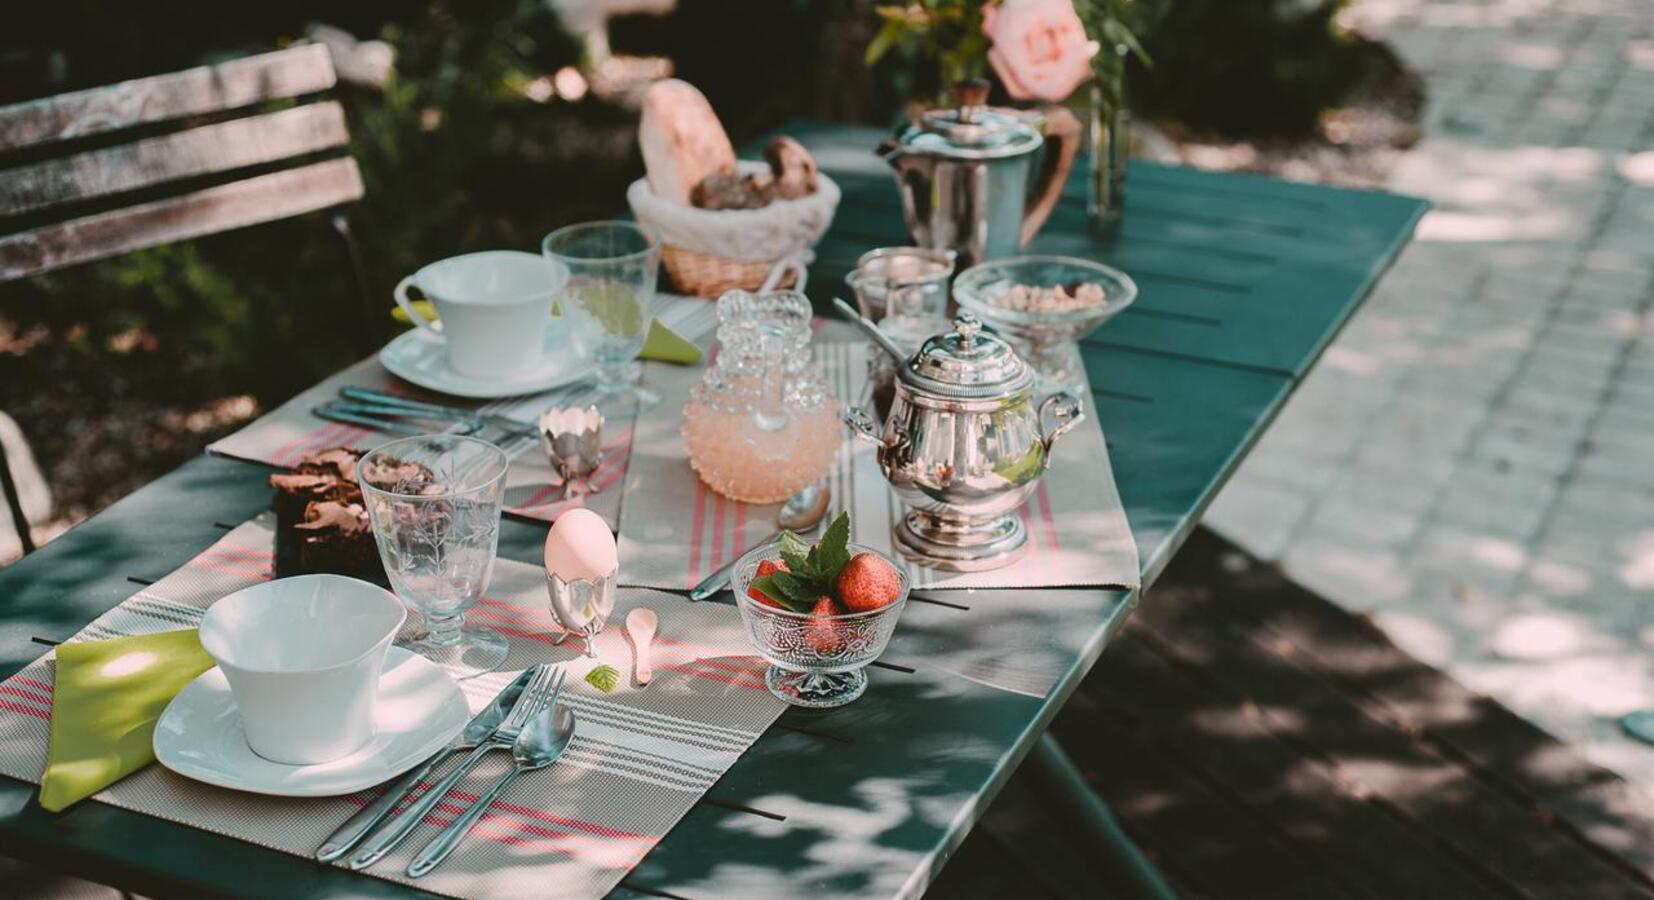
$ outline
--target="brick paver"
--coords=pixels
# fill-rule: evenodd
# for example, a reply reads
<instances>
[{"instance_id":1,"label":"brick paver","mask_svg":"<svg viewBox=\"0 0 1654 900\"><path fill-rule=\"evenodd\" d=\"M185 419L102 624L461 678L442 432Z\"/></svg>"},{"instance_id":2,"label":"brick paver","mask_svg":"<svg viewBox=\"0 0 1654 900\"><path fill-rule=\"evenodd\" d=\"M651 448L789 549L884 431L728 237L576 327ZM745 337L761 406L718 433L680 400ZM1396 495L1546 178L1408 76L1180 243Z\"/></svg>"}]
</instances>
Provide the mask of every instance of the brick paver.
<instances>
[{"instance_id":1,"label":"brick paver","mask_svg":"<svg viewBox=\"0 0 1654 900\"><path fill-rule=\"evenodd\" d=\"M1654 787L1654 748L1623 738L1615 719L1627 710L1654 706L1654 13L1654 0L1360 0L1346 13L1354 24L1386 40L1427 83L1424 138L1392 172L1391 188L1435 201L1412 244L1212 509L1209 522L1259 556L1278 560L1294 578L1348 608L1369 613L1406 649L1504 703L1632 779Z\"/></svg>"}]
</instances>

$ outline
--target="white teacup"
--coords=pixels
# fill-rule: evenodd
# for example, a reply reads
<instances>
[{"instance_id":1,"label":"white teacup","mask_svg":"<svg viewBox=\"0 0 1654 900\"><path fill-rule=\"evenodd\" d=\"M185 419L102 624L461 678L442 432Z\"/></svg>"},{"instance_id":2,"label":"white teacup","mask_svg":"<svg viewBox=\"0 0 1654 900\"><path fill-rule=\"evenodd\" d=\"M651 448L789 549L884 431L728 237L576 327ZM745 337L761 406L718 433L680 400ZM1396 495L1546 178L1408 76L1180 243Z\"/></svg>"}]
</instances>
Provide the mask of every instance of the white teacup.
<instances>
[{"instance_id":1,"label":"white teacup","mask_svg":"<svg viewBox=\"0 0 1654 900\"><path fill-rule=\"evenodd\" d=\"M485 251L447 258L426 265L397 284L393 297L419 328L444 339L449 366L458 374L476 377L509 377L522 374L541 362L544 353L545 331L554 299L561 294L569 276L566 266L538 255L519 251ZM416 285L436 309L438 320L431 323L413 309L407 291Z\"/></svg>"},{"instance_id":2,"label":"white teacup","mask_svg":"<svg viewBox=\"0 0 1654 900\"><path fill-rule=\"evenodd\" d=\"M334 574L299 575L262 583L227 595L208 608L200 627L200 643L222 668L240 712L248 744L256 754L276 762L297 765L317 764L346 756L368 743L373 737L379 678L387 650L407 615L396 595L367 582Z\"/></svg>"}]
</instances>

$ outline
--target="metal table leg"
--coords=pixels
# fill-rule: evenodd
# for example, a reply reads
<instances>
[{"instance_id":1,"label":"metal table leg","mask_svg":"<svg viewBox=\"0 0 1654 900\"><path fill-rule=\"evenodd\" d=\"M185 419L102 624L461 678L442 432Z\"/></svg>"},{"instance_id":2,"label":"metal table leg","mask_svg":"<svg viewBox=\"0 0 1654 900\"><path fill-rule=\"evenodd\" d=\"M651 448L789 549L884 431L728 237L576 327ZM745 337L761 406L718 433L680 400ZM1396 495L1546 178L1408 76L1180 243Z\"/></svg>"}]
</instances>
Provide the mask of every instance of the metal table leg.
<instances>
[{"instance_id":1,"label":"metal table leg","mask_svg":"<svg viewBox=\"0 0 1654 900\"><path fill-rule=\"evenodd\" d=\"M1071 822L1082 827L1094 845L1103 852L1102 863L1120 883L1129 885L1132 896L1146 900L1176 900L1176 895L1153 866L1132 843L1102 800L1091 789L1071 759L1054 737L1048 733L1041 737L1028 758L1030 769L1041 789Z\"/></svg>"}]
</instances>

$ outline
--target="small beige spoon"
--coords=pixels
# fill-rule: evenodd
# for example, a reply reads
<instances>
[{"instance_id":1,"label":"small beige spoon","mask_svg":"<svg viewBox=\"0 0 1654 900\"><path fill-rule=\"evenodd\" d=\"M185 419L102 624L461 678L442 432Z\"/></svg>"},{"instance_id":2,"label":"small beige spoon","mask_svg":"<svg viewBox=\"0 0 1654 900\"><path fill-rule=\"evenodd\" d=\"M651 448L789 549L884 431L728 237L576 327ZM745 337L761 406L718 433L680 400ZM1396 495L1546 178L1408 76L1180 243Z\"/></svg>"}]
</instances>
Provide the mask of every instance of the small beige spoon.
<instances>
[{"instance_id":1,"label":"small beige spoon","mask_svg":"<svg viewBox=\"0 0 1654 900\"><path fill-rule=\"evenodd\" d=\"M646 608L637 608L629 612L625 620L625 629L633 644L635 653L635 678L639 685L646 685L652 680L651 651L651 644L658 628L658 617L654 611Z\"/></svg>"}]
</instances>

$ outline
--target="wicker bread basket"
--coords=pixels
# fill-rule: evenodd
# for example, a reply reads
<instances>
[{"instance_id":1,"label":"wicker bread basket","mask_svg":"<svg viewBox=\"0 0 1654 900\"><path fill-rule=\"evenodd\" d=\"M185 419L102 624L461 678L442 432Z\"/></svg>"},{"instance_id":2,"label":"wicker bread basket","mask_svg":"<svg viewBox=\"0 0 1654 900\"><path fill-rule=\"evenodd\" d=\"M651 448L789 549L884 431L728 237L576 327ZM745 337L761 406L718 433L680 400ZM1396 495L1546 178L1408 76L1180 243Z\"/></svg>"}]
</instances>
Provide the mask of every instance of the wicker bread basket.
<instances>
[{"instance_id":1,"label":"wicker bread basket","mask_svg":"<svg viewBox=\"0 0 1654 900\"><path fill-rule=\"evenodd\" d=\"M675 287L684 293L712 299L731 289L760 290L778 264L788 264L774 287L796 287L803 269L803 261L830 225L841 195L837 184L821 173L815 193L793 200L777 200L762 208L747 210L707 210L661 199L652 192L645 178L631 184L626 197L637 220L656 229L662 237L662 261ZM741 162L741 170L768 171L762 163Z\"/></svg>"}]
</instances>

